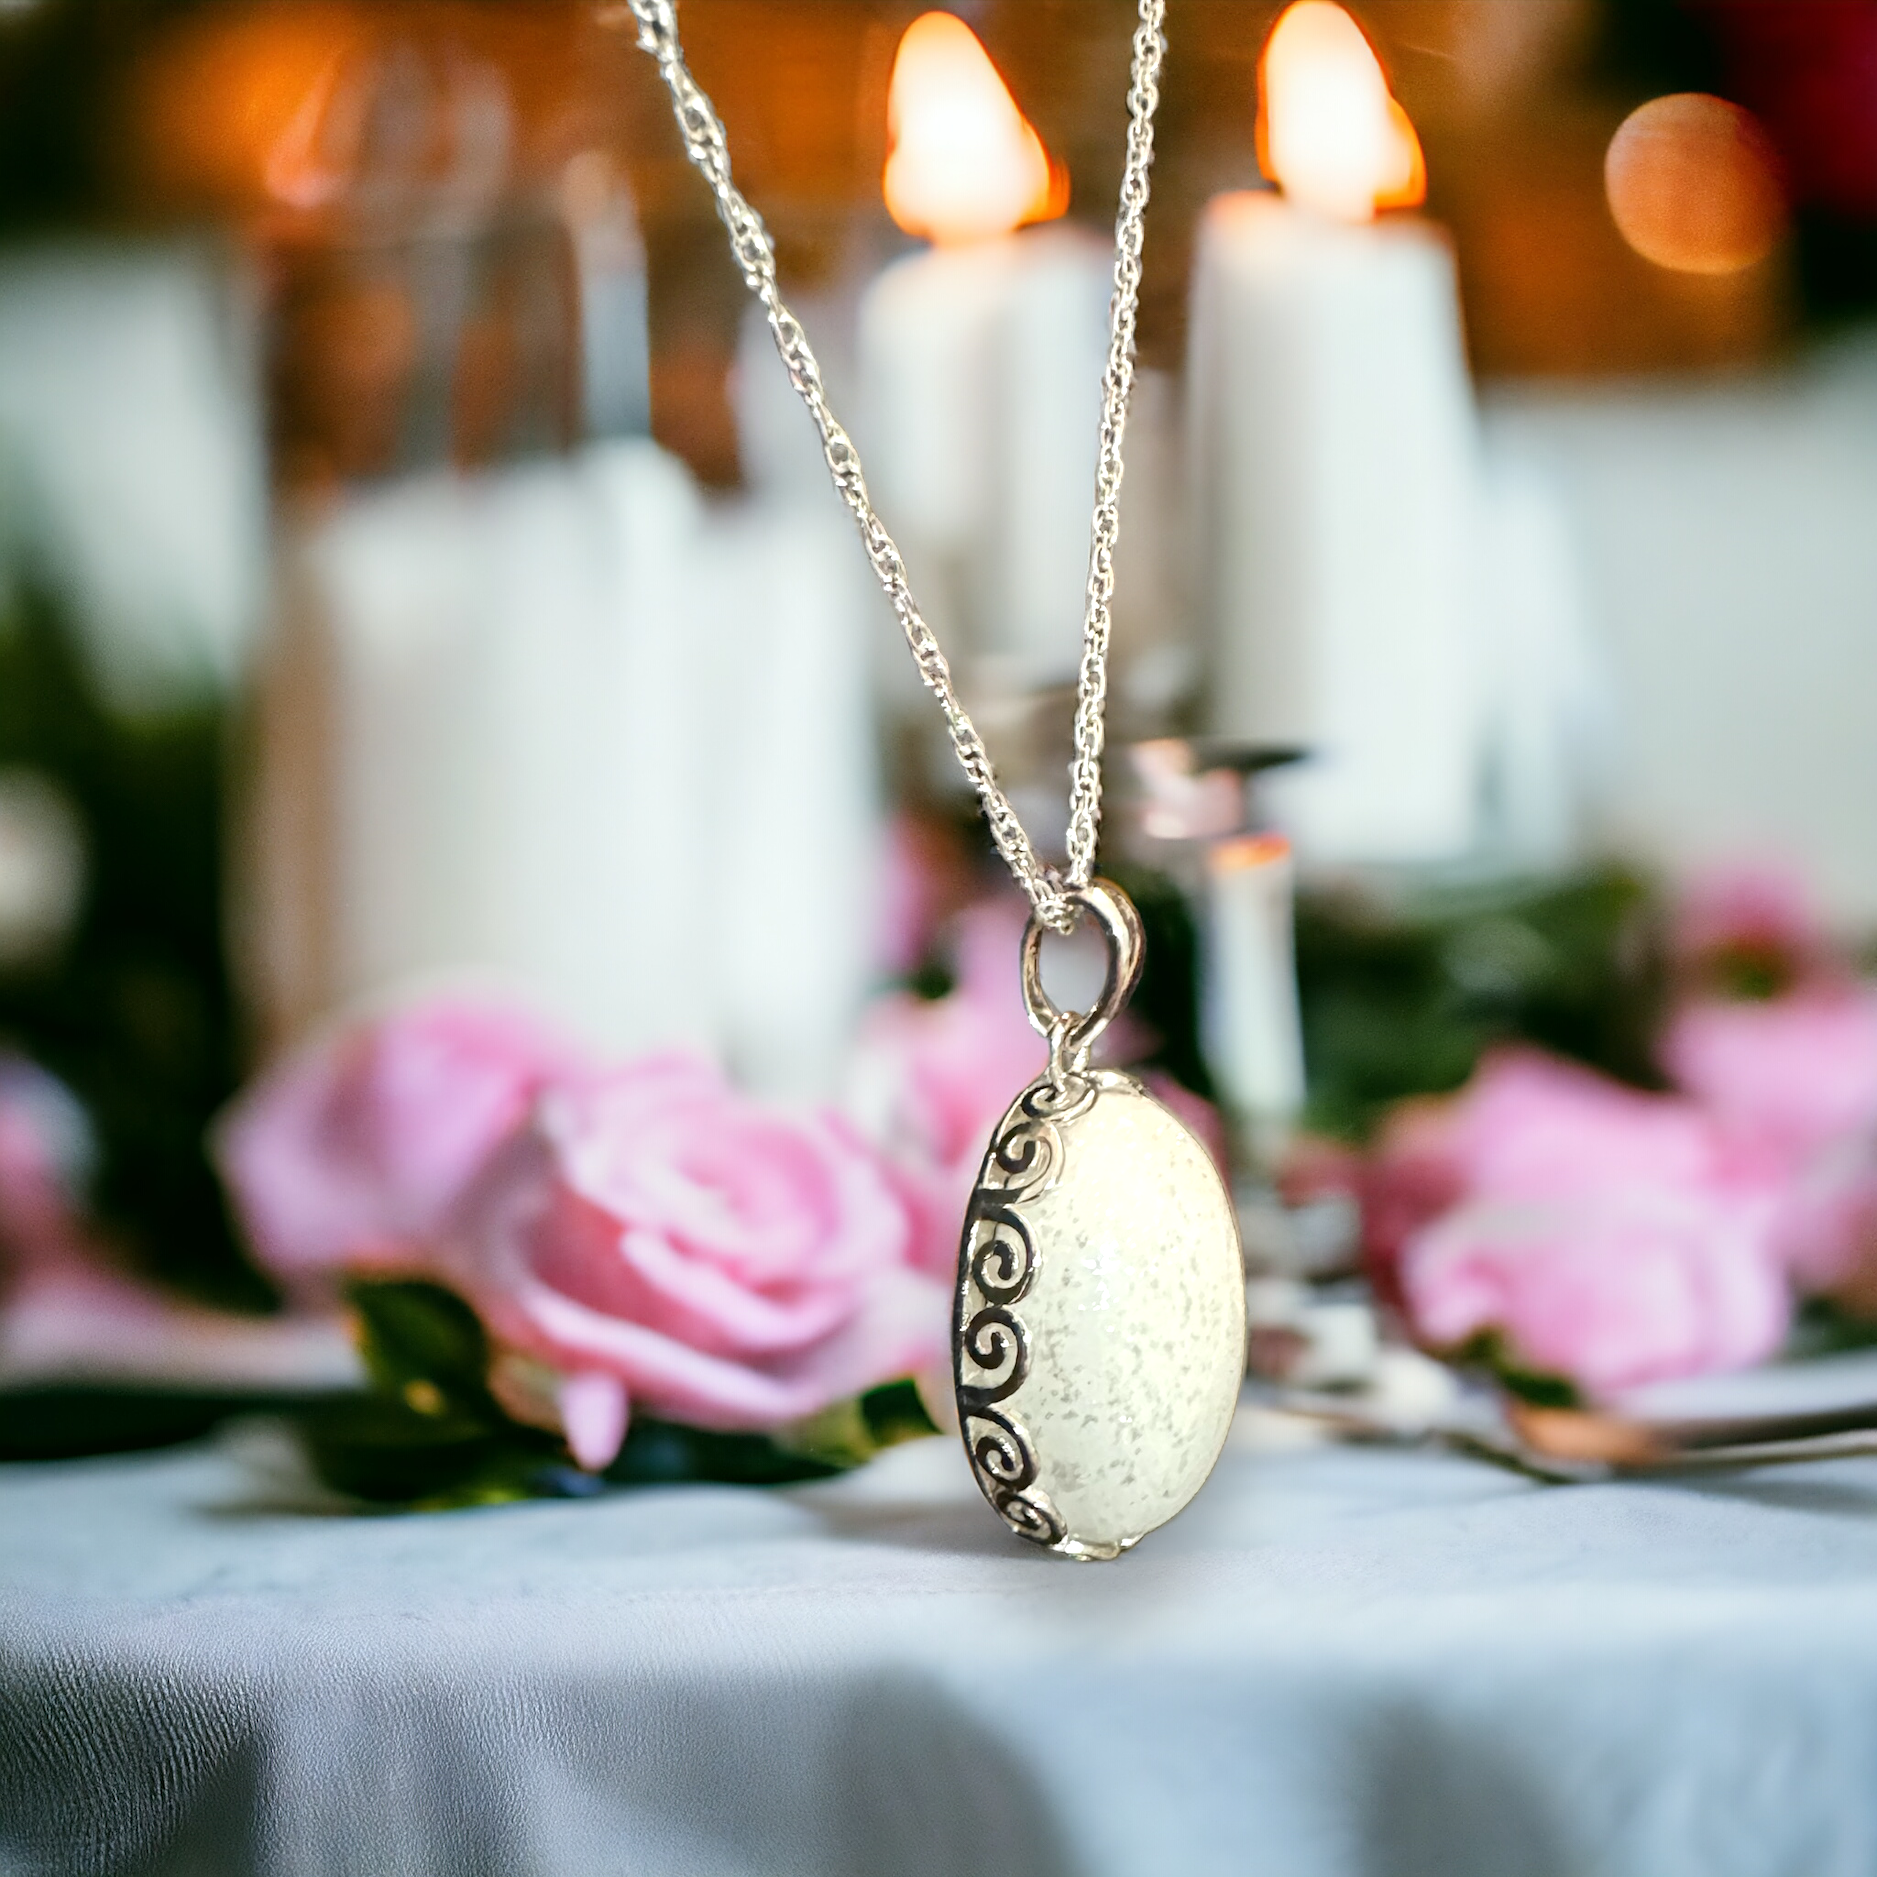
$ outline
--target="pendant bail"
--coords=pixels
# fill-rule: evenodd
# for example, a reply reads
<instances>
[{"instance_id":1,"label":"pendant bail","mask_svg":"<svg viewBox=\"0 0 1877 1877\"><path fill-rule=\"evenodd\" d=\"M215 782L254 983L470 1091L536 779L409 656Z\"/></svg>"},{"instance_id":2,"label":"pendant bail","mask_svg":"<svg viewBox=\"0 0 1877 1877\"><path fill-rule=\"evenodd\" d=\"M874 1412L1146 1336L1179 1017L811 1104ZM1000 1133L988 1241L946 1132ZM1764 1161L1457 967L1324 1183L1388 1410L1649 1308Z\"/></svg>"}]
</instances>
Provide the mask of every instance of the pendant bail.
<instances>
[{"instance_id":1,"label":"pendant bail","mask_svg":"<svg viewBox=\"0 0 1877 1877\"><path fill-rule=\"evenodd\" d=\"M1033 911L1025 926L1021 950L1022 987L1029 1021L1050 1043L1052 1071L1077 1073L1086 1066L1093 1044L1127 1004L1140 978L1144 960L1144 928L1130 897L1112 882L1098 878L1083 887L1065 886L1062 893L1075 915L1070 930L1086 915L1093 917L1107 943L1107 964L1101 993L1087 1012L1064 1011L1055 1004L1041 981L1041 941L1050 927Z\"/></svg>"}]
</instances>

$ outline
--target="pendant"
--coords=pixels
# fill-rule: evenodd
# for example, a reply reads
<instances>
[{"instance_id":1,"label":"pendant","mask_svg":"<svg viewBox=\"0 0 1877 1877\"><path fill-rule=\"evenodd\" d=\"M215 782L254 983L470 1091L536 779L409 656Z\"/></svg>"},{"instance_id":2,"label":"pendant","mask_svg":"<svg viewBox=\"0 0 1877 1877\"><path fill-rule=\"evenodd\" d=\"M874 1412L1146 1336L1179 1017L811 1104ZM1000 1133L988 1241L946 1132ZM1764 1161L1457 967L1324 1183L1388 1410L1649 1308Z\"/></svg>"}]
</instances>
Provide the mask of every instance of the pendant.
<instances>
[{"instance_id":1,"label":"pendant","mask_svg":"<svg viewBox=\"0 0 1877 1877\"><path fill-rule=\"evenodd\" d=\"M1023 938L1023 987L1032 1022L1051 1042L1050 1066L1019 1094L996 1127L963 1223L953 1331L953 1365L961 1431L980 1490L1017 1535L1076 1560L1111 1560L1183 1509L1210 1474L1228 1435L1246 1365L1245 1281L1234 1209L1222 1178L1199 1140L1131 1075L1088 1066L1092 1043L1124 1005L1139 976L1144 941L1137 911L1118 887L1097 880L1069 897L1097 921L1109 945L1108 968L1100 1000L1089 1013L1058 1011L1040 983L1041 923L1033 916Z\"/></svg>"}]
</instances>

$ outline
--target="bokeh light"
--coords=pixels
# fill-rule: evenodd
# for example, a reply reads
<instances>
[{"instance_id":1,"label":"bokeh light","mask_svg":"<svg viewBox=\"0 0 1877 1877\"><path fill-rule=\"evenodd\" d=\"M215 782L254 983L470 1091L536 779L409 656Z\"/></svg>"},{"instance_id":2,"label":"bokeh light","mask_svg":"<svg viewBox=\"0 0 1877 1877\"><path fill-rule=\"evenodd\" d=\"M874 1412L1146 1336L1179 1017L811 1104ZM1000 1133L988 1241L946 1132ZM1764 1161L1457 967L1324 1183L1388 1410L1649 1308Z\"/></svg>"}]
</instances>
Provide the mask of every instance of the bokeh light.
<instances>
[{"instance_id":1,"label":"bokeh light","mask_svg":"<svg viewBox=\"0 0 1877 1877\"><path fill-rule=\"evenodd\" d=\"M1787 207L1777 152L1753 115L1736 104L1704 93L1683 93L1653 99L1630 114L1611 140L1605 163L1606 190L1614 221L1631 247L1658 266L1692 274L1723 275L1738 272L1764 259L1777 245L1786 227Z\"/></svg>"}]
</instances>

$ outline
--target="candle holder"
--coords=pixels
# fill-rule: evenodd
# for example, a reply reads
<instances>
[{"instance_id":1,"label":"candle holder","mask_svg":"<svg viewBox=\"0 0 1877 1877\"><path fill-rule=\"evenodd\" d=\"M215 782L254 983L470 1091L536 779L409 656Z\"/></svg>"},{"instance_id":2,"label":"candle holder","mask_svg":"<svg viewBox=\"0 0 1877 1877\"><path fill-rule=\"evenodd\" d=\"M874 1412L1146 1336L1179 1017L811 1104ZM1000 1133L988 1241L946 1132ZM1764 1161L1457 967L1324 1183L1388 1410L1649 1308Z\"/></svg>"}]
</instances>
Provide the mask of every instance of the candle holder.
<instances>
[{"instance_id":1,"label":"candle holder","mask_svg":"<svg viewBox=\"0 0 1877 1877\"><path fill-rule=\"evenodd\" d=\"M1258 777L1300 760L1301 750L1215 739L1162 738L1130 745L1123 822L1135 859L1169 874L1185 893L1200 935L1199 1025L1204 1053L1230 1133L1234 1168L1247 1186L1240 1208L1263 1212L1275 1201L1271 1178L1285 1150L1305 1095L1292 924L1293 868L1289 842L1268 826L1259 803Z\"/></svg>"}]
</instances>

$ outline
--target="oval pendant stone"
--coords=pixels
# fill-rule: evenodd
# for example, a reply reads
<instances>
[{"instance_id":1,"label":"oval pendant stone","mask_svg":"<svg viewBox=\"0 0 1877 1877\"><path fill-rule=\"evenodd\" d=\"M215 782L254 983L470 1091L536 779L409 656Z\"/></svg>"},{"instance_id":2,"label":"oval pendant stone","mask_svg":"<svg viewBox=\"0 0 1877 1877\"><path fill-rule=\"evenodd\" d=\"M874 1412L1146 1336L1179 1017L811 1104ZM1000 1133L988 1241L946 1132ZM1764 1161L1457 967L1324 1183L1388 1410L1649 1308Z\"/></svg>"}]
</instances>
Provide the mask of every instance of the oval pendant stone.
<instances>
[{"instance_id":1,"label":"oval pendant stone","mask_svg":"<svg viewBox=\"0 0 1877 1877\"><path fill-rule=\"evenodd\" d=\"M1205 1482L1227 1438L1244 1373L1246 1324L1242 1258L1231 1199L1208 1153L1190 1131L1132 1078L1116 1071L1088 1070L1035 1082L1013 1102L992 1138L968 1212L961 1247L953 1350L961 1429L977 1480L992 1505L1019 1535L1075 1558L1111 1559L1180 1511Z\"/></svg>"}]
</instances>

